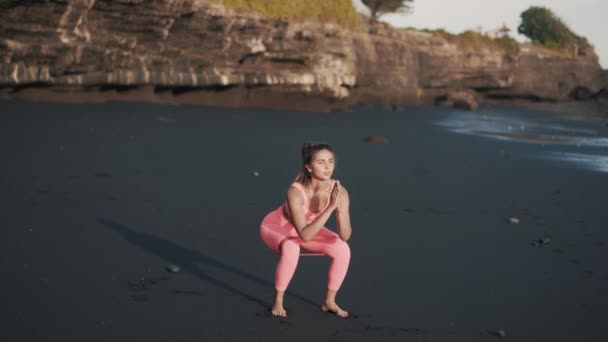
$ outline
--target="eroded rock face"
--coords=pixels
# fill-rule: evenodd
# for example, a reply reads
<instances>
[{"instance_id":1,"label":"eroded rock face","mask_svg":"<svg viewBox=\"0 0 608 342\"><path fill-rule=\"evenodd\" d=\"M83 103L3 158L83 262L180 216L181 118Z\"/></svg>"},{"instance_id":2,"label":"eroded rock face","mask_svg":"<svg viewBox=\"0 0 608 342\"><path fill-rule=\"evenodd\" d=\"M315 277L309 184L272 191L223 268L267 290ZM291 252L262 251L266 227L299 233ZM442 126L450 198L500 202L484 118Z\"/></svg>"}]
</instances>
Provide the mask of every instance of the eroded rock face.
<instances>
[{"instance_id":1,"label":"eroded rock face","mask_svg":"<svg viewBox=\"0 0 608 342\"><path fill-rule=\"evenodd\" d=\"M136 85L153 85L161 87L223 89L233 87L279 87L285 91L324 96L335 99L346 98L355 82L355 59L348 30L334 24L322 24L312 21L290 22L266 19L253 14L228 12L221 6L199 1L128 1L75 0L39 2L28 6L14 6L0 14L4 34L0 40L1 53L0 84L7 85L45 84L94 86L101 85L131 86Z\"/></svg>"},{"instance_id":2,"label":"eroded rock face","mask_svg":"<svg viewBox=\"0 0 608 342\"><path fill-rule=\"evenodd\" d=\"M495 98L511 98L554 101L568 100L575 89L584 87L591 94L597 93L602 87L602 71L594 53L585 56L569 57L532 45L522 45L519 53L508 52L498 46L473 46L453 43L444 38L423 32L395 30L381 23L368 28L369 32L367 39L355 40L358 61L357 80L357 91L364 94L366 99L373 97L368 93L376 93L390 99L405 99L409 102L416 101L431 102L440 96L444 96L451 90L468 88L486 97ZM369 67L377 60L377 56L382 56L378 64L385 64L389 66ZM365 47L359 47L362 41L366 42Z\"/></svg>"},{"instance_id":3,"label":"eroded rock face","mask_svg":"<svg viewBox=\"0 0 608 342\"><path fill-rule=\"evenodd\" d=\"M167 92L174 94L191 93L202 102L232 105L274 105L282 100L288 104L317 102L330 104L377 103L395 104L429 102L454 89L470 89L489 97L508 97L548 100L566 100L576 88L576 94L596 93L605 86L601 69L595 56L564 57L532 46L525 46L518 55L507 54L502 48L463 46L423 32L397 30L381 23L370 25L365 22L353 30L330 23L321 23L311 20L272 20L253 13L236 12L203 0L41 0L28 2L4 0L0 14L0 87L18 88L33 85L69 86L82 89L113 87L124 89L150 87L160 94Z\"/></svg>"},{"instance_id":4,"label":"eroded rock face","mask_svg":"<svg viewBox=\"0 0 608 342\"><path fill-rule=\"evenodd\" d=\"M525 45L518 57L517 65L513 73L513 87L510 91L510 96L518 96L544 100L566 100L577 87L586 88L591 93L595 93L601 89L601 69L595 55L572 58L552 53L541 48L536 48Z\"/></svg>"}]
</instances>

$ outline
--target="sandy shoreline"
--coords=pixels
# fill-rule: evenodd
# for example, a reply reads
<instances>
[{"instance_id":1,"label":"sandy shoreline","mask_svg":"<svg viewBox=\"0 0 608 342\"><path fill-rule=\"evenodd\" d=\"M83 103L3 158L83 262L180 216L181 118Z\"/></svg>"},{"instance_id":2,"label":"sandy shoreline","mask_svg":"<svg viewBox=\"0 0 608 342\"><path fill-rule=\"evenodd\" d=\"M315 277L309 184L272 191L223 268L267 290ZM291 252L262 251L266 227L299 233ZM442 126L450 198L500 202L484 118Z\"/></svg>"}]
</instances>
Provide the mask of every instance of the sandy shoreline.
<instances>
[{"instance_id":1,"label":"sandy shoreline","mask_svg":"<svg viewBox=\"0 0 608 342\"><path fill-rule=\"evenodd\" d=\"M206 89L192 89L181 91L177 89L158 90L151 86L108 88L93 87L85 89L78 87L74 88L66 87L43 87L30 86L17 89L7 88L0 88L0 101L8 101L12 100L23 101L69 103L100 103L115 102L213 106L229 108L254 108L311 112L348 111L363 104L357 102L368 102L373 105L387 109L397 109L403 105L394 105L395 99L367 98L365 94L359 99L335 100L331 100L319 97L315 98L298 93L277 95L268 89L228 89L224 91L213 91ZM546 111L571 116L579 116L584 119L608 119L608 105L604 102L593 101L541 102L518 99L483 99L484 104L498 106L513 106L538 111ZM434 99L427 99L400 99L396 101L412 105L429 105Z\"/></svg>"},{"instance_id":2,"label":"sandy shoreline","mask_svg":"<svg viewBox=\"0 0 608 342\"><path fill-rule=\"evenodd\" d=\"M5 272L0 288L5 306L1 317L6 340L126 341L145 339L151 341L495 341L500 330L512 341L600 341L608 338L603 324L608 312L608 273L605 266L608 250L604 194L608 191L606 173L532 156L548 152L605 153L605 147L548 145L512 142L450 132L436 122L454 117L453 111L431 106L403 106L394 111L360 106L349 112L313 113L142 103L56 103L6 100L1 102L0 163L2 233L0 262ZM339 156L336 176L350 190L353 227L351 267L337 300L355 316L347 321L321 312L318 307L326 287L327 258L302 259L286 296L289 318L276 320L268 315L276 257L261 241L258 231L261 218L280 204L297 168L299 144L307 139L331 142ZM599 138L608 136L608 129L601 120L578 121L576 129L594 131ZM571 122L538 109L529 113L553 125L572 126ZM479 111L510 117L510 106L483 106ZM390 144L369 144L364 138L377 135L388 137ZM532 243L548 236L550 244L536 246ZM169 264L181 267L180 273L166 272ZM520 224L505 221L516 216Z\"/></svg>"}]
</instances>

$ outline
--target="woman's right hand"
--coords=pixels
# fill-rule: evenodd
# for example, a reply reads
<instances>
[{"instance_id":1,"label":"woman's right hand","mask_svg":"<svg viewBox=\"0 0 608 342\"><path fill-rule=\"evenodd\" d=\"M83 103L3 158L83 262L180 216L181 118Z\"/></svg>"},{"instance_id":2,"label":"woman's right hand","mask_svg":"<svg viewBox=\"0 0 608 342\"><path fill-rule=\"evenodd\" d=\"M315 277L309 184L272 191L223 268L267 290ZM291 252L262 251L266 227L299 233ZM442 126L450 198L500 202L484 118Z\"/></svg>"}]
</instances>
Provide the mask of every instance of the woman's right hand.
<instances>
[{"instance_id":1,"label":"woman's right hand","mask_svg":"<svg viewBox=\"0 0 608 342\"><path fill-rule=\"evenodd\" d=\"M336 181L330 195L330 204L331 208L335 210L337 207L339 203L339 198L341 186L339 181Z\"/></svg>"}]
</instances>

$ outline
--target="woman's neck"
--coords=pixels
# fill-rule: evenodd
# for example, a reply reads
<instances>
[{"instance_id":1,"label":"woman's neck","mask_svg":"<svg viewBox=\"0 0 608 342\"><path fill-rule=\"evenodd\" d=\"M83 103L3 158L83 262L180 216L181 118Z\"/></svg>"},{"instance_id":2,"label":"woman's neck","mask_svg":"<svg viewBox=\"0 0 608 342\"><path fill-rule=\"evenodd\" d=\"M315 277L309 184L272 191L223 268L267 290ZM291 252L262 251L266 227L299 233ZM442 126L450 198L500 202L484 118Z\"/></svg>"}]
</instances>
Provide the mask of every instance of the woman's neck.
<instances>
[{"instance_id":1,"label":"woman's neck","mask_svg":"<svg viewBox=\"0 0 608 342\"><path fill-rule=\"evenodd\" d=\"M326 191L331 181L331 179L325 180L319 180L314 178L313 177L308 185L309 190L313 191L314 193L322 191Z\"/></svg>"}]
</instances>

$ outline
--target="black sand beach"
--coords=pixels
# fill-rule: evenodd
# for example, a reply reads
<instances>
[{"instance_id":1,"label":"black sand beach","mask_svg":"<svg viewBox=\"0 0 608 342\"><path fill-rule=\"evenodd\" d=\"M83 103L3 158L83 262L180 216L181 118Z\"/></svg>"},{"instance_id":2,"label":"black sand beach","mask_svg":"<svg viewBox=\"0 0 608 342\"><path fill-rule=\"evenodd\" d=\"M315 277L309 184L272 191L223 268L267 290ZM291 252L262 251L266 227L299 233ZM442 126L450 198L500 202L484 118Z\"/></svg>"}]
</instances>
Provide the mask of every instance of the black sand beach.
<instances>
[{"instance_id":1,"label":"black sand beach","mask_svg":"<svg viewBox=\"0 0 608 342\"><path fill-rule=\"evenodd\" d=\"M365 106L346 113L309 113L247 109L221 109L196 106L129 103L68 104L0 101L0 225L1 303L1 341L491 341L501 339L515 341L606 341L608 333L603 326L608 316L608 212L605 199L608 188L608 128L603 120L574 119L543 111L525 111L504 106L483 106L474 114L434 107L405 107L393 112ZM350 190L353 230L351 267L337 301L354 316L346 321L318 310L325 292L328 259L302 258L285 300L289 317L282 319L269 317L276 257L259 238L259 223L266 213L280 205L297 170L299 145L307 139L331 143L339 155L336 177ZM387 137L390 144L370 144L364 138L377 135ZM178 273L166 272L169 264L181 267Z\"/></svg>"}]
</instances>

